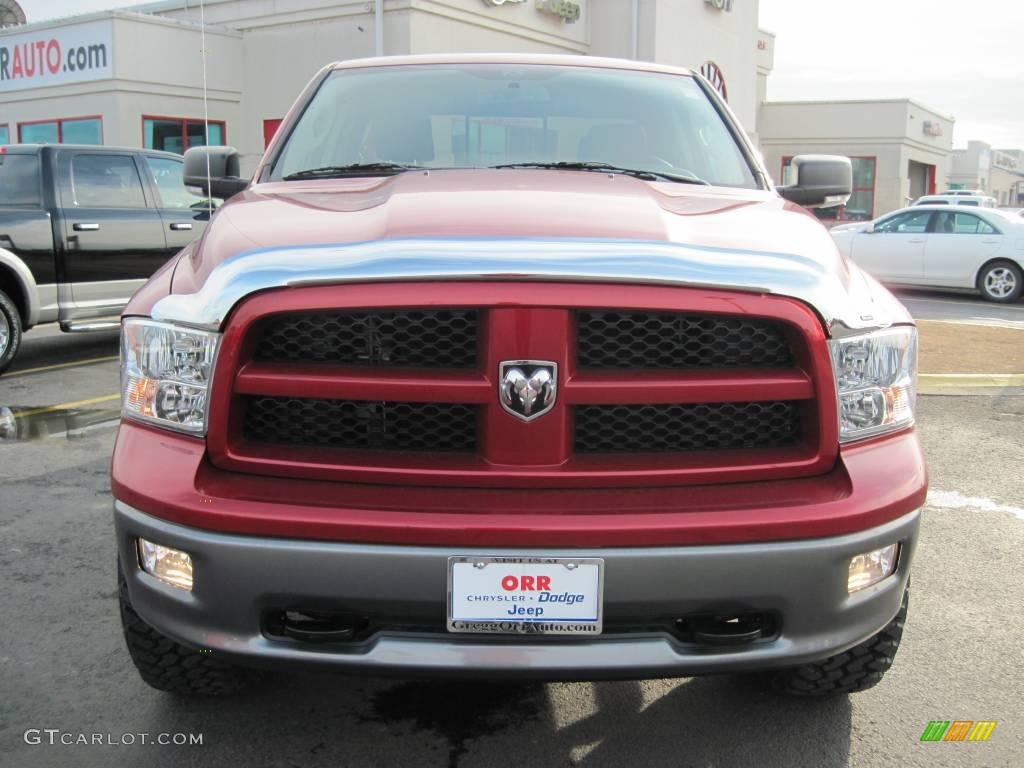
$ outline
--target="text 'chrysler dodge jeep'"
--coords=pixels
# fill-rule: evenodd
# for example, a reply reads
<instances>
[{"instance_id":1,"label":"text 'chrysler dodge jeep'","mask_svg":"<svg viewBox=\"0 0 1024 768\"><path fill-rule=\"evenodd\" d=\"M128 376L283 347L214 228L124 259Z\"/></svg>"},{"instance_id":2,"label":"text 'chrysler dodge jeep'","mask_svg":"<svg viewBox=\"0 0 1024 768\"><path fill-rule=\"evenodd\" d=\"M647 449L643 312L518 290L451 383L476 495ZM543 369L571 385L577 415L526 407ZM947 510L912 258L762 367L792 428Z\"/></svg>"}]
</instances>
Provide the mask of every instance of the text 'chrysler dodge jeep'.
<instances>
[{"instance_id":1,"label":"text 'chrysler dodge jeep'","mask_svg":"<svg viewBox=\"0 0 1024 768\"><path fill-rule=\"evenodd\" d=\"M216 693L236 688L252 667L298 664L374 673L600 679L768 670L780 690L810 694L862 690L878 682L893 659L902 631L927 474L914 425L917 332L902 305L840 254L821 225L800 206L840 202L850 191L850 162L825 156L796 157L797 184L777 190L729 109L703 79L684 69L590 58L481 55L356 60L322 70L292 109L250 181L238 178L238 155L228 148L197 148L186 155L185 181L228 201L214 216L202 238L183 250L136 295L122 319L123 418L112 463L122 614L130 655L147 683L167 691Z\"/></svg>"}]
</instances>

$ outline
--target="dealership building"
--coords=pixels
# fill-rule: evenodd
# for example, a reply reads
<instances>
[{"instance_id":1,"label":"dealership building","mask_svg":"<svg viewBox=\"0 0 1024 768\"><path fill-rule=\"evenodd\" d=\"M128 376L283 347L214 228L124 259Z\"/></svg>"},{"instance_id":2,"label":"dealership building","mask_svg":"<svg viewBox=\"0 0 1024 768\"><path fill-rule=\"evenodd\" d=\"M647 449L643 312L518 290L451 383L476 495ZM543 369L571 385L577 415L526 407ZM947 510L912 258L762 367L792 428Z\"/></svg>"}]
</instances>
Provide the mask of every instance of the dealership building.
<instances>
[{"instance_id":1,"label":"dealership building","mask_svg":"<svg viewBox=\"0 0 1024 768\"><path fill-rule=\"evenodd\" d=\"M0 143L57 141L145 147L180 152L204 142L203 50L211 143L227 143L241 150L244 171L251 171L295 97L316 72L328 62L376 55L458 52L554 53L635 58L704 70L752 134L771 64L772 36L758 30L758 2L722 0L383 0L380 17L373 0L205 0L205 43L198 0L177 0L27 25L0 30Z\"/></svg>"}]
</instances>

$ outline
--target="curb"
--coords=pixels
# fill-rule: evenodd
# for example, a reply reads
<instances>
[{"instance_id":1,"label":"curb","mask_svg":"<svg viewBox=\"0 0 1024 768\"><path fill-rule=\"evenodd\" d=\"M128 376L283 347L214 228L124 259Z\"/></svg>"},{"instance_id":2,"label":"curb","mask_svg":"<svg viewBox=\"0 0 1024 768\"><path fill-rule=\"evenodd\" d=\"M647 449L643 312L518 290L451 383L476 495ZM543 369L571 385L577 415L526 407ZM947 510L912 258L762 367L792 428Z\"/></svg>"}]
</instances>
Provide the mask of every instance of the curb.
<instances>
[{"instance_id":1,"label":"curb","mask_svg":"<svg viewBox=\"0 0 1024 768\"><path fill-rule=\"evenodd\" d=\"M951 325L963 325L976 327L999 328L1013 330L1024 330L1024 321L1016 320L1009 320L998 318L970 317L972 318L952 319L915 319L915 322L935 323Z\"/></svg>"},{"instance_id":2,"label":"curb","mask_svg":"<svg viewBox=\"0 0 1024 768\"><path fill-rule=\"evenodd\" d=\"M1024 387L1024 374L1015 373L1007 374L954 373L956 374L918 374L919 383L922 387L937 388L949 387L990 388Z\"/></svg>"}]
</instances>

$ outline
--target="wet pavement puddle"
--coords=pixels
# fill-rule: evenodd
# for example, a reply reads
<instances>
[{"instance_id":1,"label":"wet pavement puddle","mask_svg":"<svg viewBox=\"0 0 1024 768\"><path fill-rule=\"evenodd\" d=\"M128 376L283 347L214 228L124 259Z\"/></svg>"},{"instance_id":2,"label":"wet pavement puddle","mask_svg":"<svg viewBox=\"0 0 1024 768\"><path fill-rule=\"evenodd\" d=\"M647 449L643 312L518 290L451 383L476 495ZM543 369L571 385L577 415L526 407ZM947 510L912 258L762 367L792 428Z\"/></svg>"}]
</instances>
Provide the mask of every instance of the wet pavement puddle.
<instances>
[{"instance_id":1,"label":"wet pavement puddle","mask_svg":"<svg viewBox=\"0 0 1024 768\"><path fill-rule=\"evenodd\" d=\"M15 442L62 437L69 439L75 439L84 435L86 431L106 425L114 425L120 417L120 408L47 408L36 406L0 406L0 442Z\"/></svg>"}]
</instances>

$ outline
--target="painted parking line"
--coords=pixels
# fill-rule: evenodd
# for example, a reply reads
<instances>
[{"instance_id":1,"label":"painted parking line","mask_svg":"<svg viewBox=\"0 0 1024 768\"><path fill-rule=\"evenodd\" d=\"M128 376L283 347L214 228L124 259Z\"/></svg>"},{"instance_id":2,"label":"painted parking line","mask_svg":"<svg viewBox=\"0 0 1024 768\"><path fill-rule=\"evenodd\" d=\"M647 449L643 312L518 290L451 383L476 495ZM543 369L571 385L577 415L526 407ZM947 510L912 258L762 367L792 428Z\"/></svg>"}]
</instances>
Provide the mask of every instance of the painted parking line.
<instances>
[{"instance_id":1,"label":"painted parking line","mask_svg":"<svg viewBox=\"0 0 1024 768\"><path fill-rule=\"evenodd\" d=\"M949 491L930 489L927 494L926 505L936 508L945 509L994 512L1002 512L1012 514L1024 521L1024 508L1017 506L1002 504L984 497L973 497L965 496L956 491Z\"/></svg>"},{"instance_id":2,"label":"painted parking line","mask_svg":"<svg viewBox=\"0 0 1024 768\"><path fill-rule=\"evenodd\" d=\"M17 418L24 418L46 413L72 409L117 400L121 397L120 393L58 404L51 406L42 407L18 413Z\"/></svg>"},{"instance_id":3,"label":"painted parking line","mask_svg":"<svg viewBox=\"0 0 1024 768\"><path fill-rule=\"evenodd\" d=\"M1024 387L1024 374L1015 373L1011 374L988 374L966 373L940 374L927 374L923 373L918 376L919 382L922 386L941 387Z\"/></svg>"},{"instance_id":4,"label":"painted parking line","mask_svg":"<svg viewBox=\"0 0 1024 768\"><path fill-rule=\"evenodd\" d=\"M989 309L993 308L992 302L981 301L959 300L932 298L920 296L896 296L903 304L912 303L929 303L953 305L963 307L980 307ZM1011 303L1000 305L1003 309L1010 310L1024 309L1024 305Z\"/></svg>"},{"instance_id":5,"label":"painted parking line","mask_svg":"<svg viewBox=\"0 0 1024 768\"><path fill-rule=\"evenodd\" d=\"M57 364L13 371L0 377L0 381L20 376L70 368L120 360L118 355L104 357L87 359L87 360Z\"/></svg>"}]
</instances>

